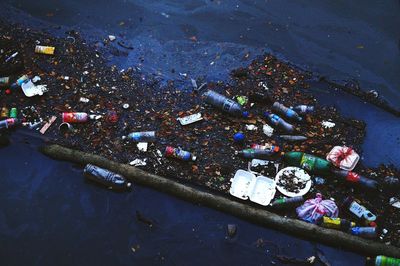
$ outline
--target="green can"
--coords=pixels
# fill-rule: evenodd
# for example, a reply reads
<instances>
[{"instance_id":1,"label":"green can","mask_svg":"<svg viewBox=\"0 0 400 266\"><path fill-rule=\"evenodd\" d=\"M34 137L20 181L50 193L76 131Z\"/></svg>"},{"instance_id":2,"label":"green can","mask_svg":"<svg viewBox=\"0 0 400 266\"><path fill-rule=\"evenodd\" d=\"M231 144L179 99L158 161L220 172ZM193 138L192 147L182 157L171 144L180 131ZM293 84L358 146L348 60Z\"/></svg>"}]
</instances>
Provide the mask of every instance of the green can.
<instances>
[{"instance_id":1,"label":"green can","mask_svg":"<svg viewBox=\"0 0 400 266\"><path fill-rule=\"evenodd\" d=\"M17 118L17 108L11 108L9 116L11 118Z\"/></svg>"}]
</instances>

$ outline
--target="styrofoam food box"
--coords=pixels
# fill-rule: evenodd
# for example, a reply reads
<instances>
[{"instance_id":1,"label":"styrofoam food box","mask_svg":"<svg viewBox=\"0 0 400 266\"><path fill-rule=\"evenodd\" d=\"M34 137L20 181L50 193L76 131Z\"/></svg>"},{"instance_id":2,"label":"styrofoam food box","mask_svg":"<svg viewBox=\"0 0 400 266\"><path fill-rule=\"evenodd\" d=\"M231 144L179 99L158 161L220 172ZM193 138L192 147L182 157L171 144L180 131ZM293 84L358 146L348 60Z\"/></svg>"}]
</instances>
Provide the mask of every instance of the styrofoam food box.
<instances>
[{"instance_id":1,"label":"styrofoam food box","mask_svg":"<svg viewBox=\"0 0 400 266\"><path fill-rule=\"evenodd\" d=\"M264 206L267 206L271 201L275 195L276 189L276 184L274 180L264 176L257 176L247 171L240 169L235 174L234 178L231 179L231 183L230 194L234 196L244 200L249 199L254 202Z\"/></svg>"}]
</instances>

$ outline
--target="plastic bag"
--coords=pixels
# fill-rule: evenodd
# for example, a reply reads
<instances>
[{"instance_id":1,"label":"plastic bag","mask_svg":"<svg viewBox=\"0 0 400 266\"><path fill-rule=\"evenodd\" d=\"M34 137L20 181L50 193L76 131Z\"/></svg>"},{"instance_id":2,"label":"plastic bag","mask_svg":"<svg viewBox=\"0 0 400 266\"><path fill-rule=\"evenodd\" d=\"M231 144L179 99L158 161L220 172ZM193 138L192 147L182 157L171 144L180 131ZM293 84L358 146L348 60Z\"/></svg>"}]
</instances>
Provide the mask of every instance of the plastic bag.
<instances>
[{"instance_id":1,"label":"plastic bag","mask_svg":"<svg viewBox=\"0 0 400 266\"><path fill-rule=\"evenodd\" d=\"M338 208L334 201L330 200L323 200L321 194L317 193L315 199L309 199L302 205L295 209L299 218L305 221L316 224L323 216L334 218L338 218Z\"/></svg>"}]
</instances>

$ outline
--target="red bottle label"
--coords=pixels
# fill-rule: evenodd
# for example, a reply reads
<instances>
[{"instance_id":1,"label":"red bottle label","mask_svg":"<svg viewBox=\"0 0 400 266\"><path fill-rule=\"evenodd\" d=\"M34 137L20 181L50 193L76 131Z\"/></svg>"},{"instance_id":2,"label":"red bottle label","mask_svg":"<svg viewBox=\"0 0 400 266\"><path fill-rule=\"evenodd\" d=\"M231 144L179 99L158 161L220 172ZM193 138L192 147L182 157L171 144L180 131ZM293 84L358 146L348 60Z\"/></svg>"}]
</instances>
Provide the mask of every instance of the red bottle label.
<instances>
[{"instance_id":1,"label":"red bottle label","mask_svg":"<svg viewBox=\"0 0 400 266\"><path fill-rule=\"evenodd\" d=\"M357 173L351 172L350 171L346 177L346 180L350 182L356 183L359 182L360 177Z\"/></svg>"}]
</instances>

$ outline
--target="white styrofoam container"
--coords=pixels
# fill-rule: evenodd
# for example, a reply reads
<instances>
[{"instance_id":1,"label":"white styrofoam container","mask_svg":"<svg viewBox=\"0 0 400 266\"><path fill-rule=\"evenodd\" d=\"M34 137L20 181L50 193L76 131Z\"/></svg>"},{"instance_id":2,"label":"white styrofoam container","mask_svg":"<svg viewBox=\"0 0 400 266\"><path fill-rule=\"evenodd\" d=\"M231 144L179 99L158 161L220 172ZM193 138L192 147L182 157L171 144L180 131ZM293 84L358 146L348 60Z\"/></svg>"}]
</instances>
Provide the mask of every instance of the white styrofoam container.
<instances>
[{"instance_id":1,"label":"white styrofoam container","mask_svg":"<svg viewBox=\"0 0 400 266\"><path fill-rule=\"evenodd\" d=\"M276 184L274 180L264 176L256 176L250 172L239 169L235 174L234 178L231 179L231 183L230 194L234 196L244 200L249 199L254 202L264 206L267 206L271 201L275 195L276 189Z\"/></svg>"}]
</instances>

